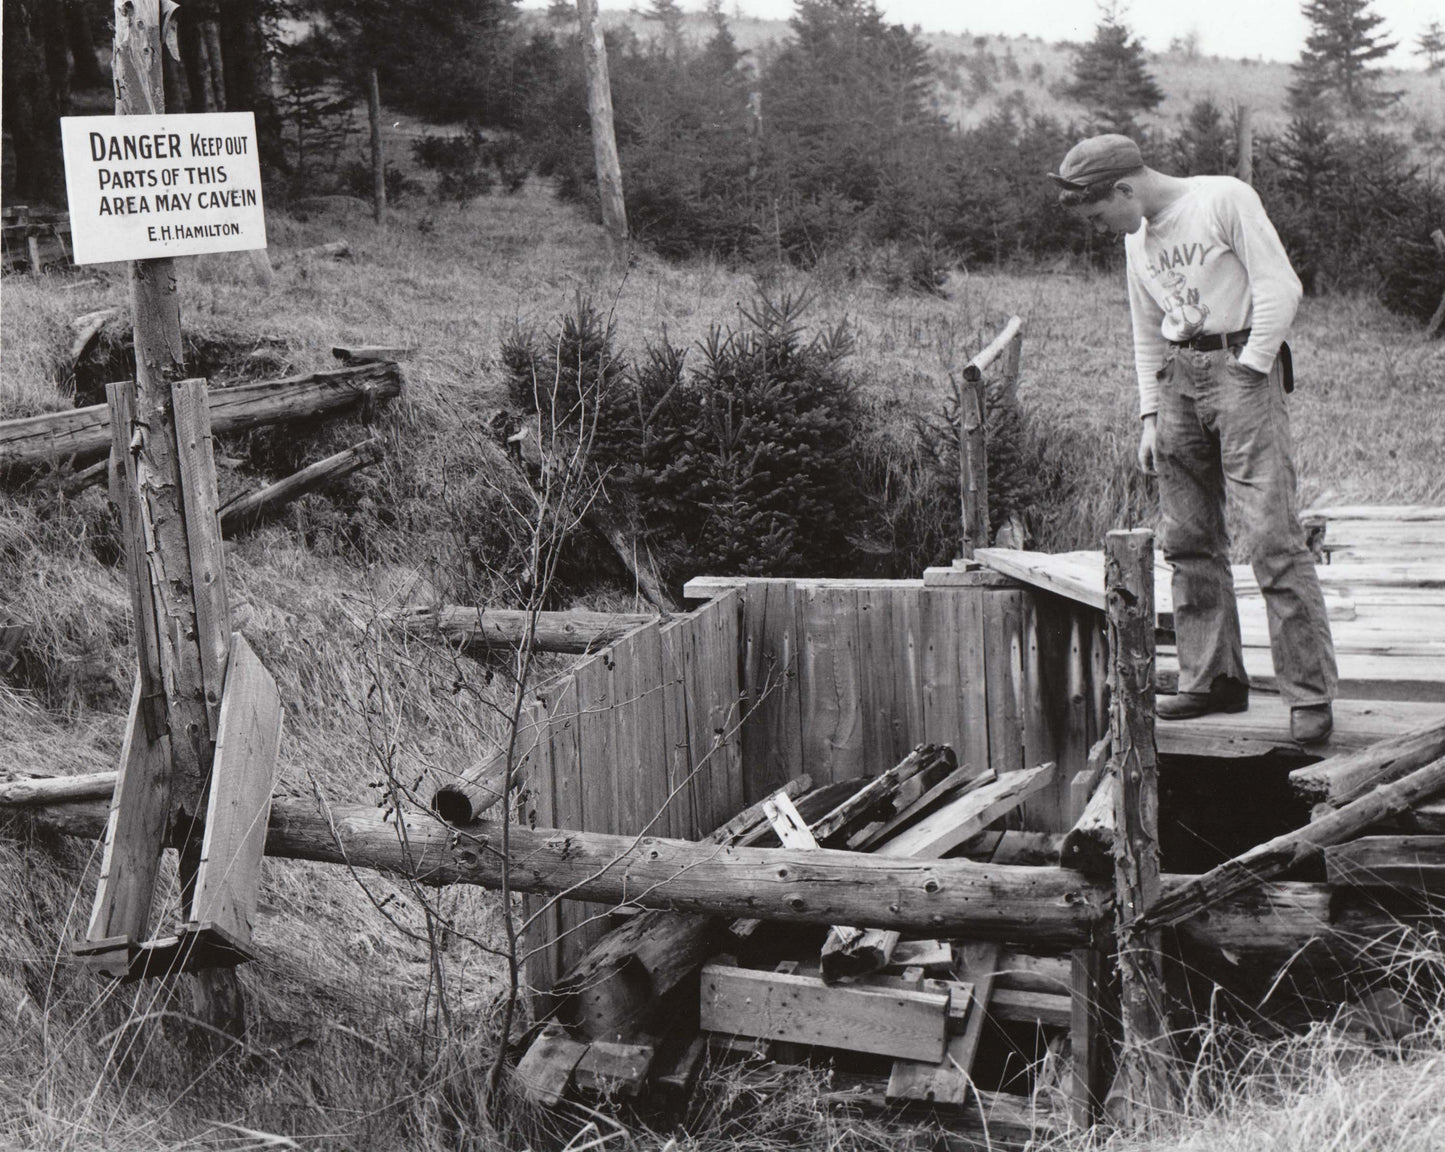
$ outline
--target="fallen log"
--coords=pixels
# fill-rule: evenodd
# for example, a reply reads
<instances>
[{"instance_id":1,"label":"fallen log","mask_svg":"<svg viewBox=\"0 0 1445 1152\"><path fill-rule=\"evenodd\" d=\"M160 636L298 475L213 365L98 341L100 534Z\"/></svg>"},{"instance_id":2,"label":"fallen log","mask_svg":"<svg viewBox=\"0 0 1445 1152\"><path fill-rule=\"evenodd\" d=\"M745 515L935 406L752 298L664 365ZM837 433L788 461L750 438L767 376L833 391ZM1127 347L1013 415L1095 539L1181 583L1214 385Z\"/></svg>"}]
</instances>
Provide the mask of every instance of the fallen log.
<instances>
[{"instance_id":1,"label":"fallen log","mask_svg":"<svg viewBox=\"0 0 1445 1152\"><path fill-rule=\"evenodd\" d=\"M403 380L395 363L369 363L269 381L254 382L209 390L208 402L213 433L225 433L330 414L358 404L367 405L401 395ZM68 459L74 467L82 467L107 456L111 443L109 405L101 404L0 423L0 474L55 466Z\"/></svg>"},{"instance_id":2,"label":"fallen log","mask_svg":"<svg viewBox=\"0 0 1445 1152\"><path fill-rule=\"evenodd\" d=\"M1325 848L1326 879L1330 885L1395 889L1420 896L1428 893L1433 899L1445 886L1445 837L1437 835L1420 836L1369 836Z\"/></svg>"},{"instance_id":3,"label":"fallen log","mask_svg":"<svg viewBox=\"0 0 1445 1152\"><path fill-rule=\"evenodd\" d=\"M383 446L380 437L373 437L314 463L283 479L252 492L235 497L219 509L222 536L229 538L251 526L268 512L308 492L377 462L382 458Z\"/></svg>"},{"instance_id":4,"label":"fallen log","mask_svg":"<svg viewBox=\"0 0 1445 1152\"><path fill-rule=\"evenodd\" d=\"M333 357L345 364L379 361L398 361L408 358L414 351L413 347L389 345L365 345L343 346L338 345L331 349Z\"/></svg>"},{"instance_id":5,"label":"fallen log","mask_svg":"<svg viewBox=\"0 0 1445 1152\"><path fill-rule=\"evenodd\" d=\"M112 796L118 773L113 771L66 776L22 777L0 780L0 807L47 805L77 800L108 799Z\"/></svg>"},{"instance_id":6,"label":"fallen log","mask_svg":"<svg viewBox=\"0 0 1445 1152\"><path fill-rule=\"evenodd\" d=\"M653 613L612 613L577 610L536 612L463 606L441 606L433 608L419 608L385 617L385 621L412 637L443 640L469 655L491 649L517 650L529 635L536 650L583 655L608 646L636 628L661 619Z\"/></svg>"},{"instance_id":7,"label":"fallen log","mask_svg":"<svg viewBox=\"0 0 1445 1152\"><path fill-rule=\"evenodd\" d=\"M1003 867L961 861L909 862L829 850L801 853L778 849L727 849L695 843L512 827L513 890L567 893L568 897L728 915L743 909L779 920L819 923L862 918L932 935L986 936L1042 946L1073 947L1107 924L1112 886L1062 869ZM365 804L322 809L313 800L274 797L266 842L266 855L373 869L434 884L463 883L496 888L500 882L500 826L486 821L457 830L425 817L410 817L403 838L393 817ZM1272 882L1238 894L1177 926L1183 946L1215 950L1229 957L1289 959L1315 945L1353 957L1366 942L1401 932L1402 918L1370 901L1352 902L1321 883ZM92 799L23 809L24 818L52 832L91 839L104 835L110 802ZM1195 878L1166 874L1162 879L1166 895Z\"/></svg>"},{"instance_id":8,"label":"fallen log","mask_svg":"<svg viewBox=\"0 0 1445 1152\"><path fill-rule=\"evenodd\" d=\"M348 259L351 255L349 241L342 239L300 249L278 253L277 262L296 261L311 259Z\"/></svg>"},{"instance_id":9,"label":"fallen log","mask_svg":"<svg viewBox=\"0 0 1445 1152\"><path fill-rule=\"evenodd\" d=\"M1337 808L1365 794L1375 785L1396 780L1445 754L1445 721L1379 741L1357 751L1296 769L1290 773L1290 783L1297 795L1311 807L1322 803Z\"/></svg>"},{"instance_id":10,"label":"fallen log","mask_svg":"<svg viewBox=\"0 0 1445 1152\"><path fill-rule=\"evenodd\" d=\"M1378 786L1368 794L1297 829L1266 842L1198 877L1155 901L1137 921L1144 926L1165 926L1196 915L1226 898L1321 854L1325 847L1343 842L1381 819L1407 811L1415 803L1445 789L1445 758L1441 758L1394 782Z\"/></svg>"}]
</instances>

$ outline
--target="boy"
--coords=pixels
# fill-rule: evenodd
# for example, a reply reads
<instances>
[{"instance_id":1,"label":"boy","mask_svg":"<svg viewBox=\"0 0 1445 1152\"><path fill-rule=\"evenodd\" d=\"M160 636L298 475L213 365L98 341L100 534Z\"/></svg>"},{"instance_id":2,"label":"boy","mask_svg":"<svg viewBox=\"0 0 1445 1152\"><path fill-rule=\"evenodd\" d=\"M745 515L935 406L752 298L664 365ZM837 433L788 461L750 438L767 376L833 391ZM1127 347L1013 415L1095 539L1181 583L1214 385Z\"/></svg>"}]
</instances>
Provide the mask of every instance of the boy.
<instances>
[{"instance_id":1,"label":"boy","mask_svg":"<svg viewBox=\"0 0 1445 1152\"><path fill-rule=\"evenodd\" d=\"M1142 428L1138 452L1139 468L1159 477L1163 553L1173 568L1172 588L1180 666L1178 694L1158 699L1158 715L1169 720L1248 709L1248 692L1225 528L1225 495L1241 514L1246 550L1264 597L1277 682L1290 711L1292 739L1308 745L1329 736L1337 673L1324 599L1297 515L1296 482L1283 390L1287 362L1279 354L1301 298L1301 285L1254 189L1231 176L1174 177L1145 166L1136 143L1113 133L1086 139L1072 147L1051 179L1060 189L1060 203L1103 233L1124 236Z\"/></svg>"}]
</instances>

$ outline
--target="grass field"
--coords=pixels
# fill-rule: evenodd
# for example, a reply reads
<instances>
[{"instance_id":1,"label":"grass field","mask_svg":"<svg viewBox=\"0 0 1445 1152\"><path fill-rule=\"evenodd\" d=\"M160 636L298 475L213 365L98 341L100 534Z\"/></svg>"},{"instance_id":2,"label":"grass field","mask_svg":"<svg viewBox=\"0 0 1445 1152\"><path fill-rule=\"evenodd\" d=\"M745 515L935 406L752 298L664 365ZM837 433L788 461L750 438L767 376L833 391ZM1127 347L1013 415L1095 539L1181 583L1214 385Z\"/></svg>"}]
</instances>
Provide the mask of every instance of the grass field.
<instances>
[{"instance_id":1,"label":"grass field","mask_svg":"<svg viewBox=\"0 0 1445 1152\"><path fill-rule=\"evenodd\" d=\"M384 231L359 213L270 220L276 280L264 289L239 257L182 262L185 329L241 349L268 347L271 367L299 372L329 366L332 343L409 344L407 401L385 420L387 461L240 540L229 553L234 618L278 678L288 711L281 790L339 801L378 800L377 781L474 761L499 736L506 677L389 639L366 624L386 607L474 596L498 604L514 593L476 544L498 507L469 447L501 399L498 344L514 325L546 324L582 293L613 310L626 349L663 336L688 346L753 294L754 274L711 262L671 266L641 252L630 269L612 263L599 229L534 186L515 197L487 197L462 210L419 202L402 208ZM53 841L0 817L0 1146L19 1148L494 1148L478 1103L479 1084L496 1041L498 900L477 890L433 892L311 864L266 864L256 962L242 969L256 1030L241 1055L198 1055L173 1017L188 1008L154 983L104 994L63 959L87 912L97 864L91 846ZM1122 277L1028 270L953 275L947 299L892 294L870 281L837 279L826 269L781 275L812 294L819 324L847 318L859 337L851 366L866 393L917 413L937 408L955 371L1015 312L1026 321L1021 400L1066 488L1041 528L1047 546L1090 546L1149 497L1131 466L1136 420ZM97 771L115 762L132 665L123 571L114 562L113 529L98 489L67 502L44 490L0 499L0 614L32 628L23 682L0 681L0 771ZM1445 410L1438 401L1445 351L1367 300L1308 300L1296 330L1299 389L1292 403L1304 500L1445 503ZM1439 1050L1399 1063L1363 1052L1346 1059L1324 1040L1298 1108L1318 1113L1320 1128L1306 1128L1277 1081L1240 1089L1235 1143L1207 1125L1154 1148L1319 1147L1328 1122L1383 1128L1398 1114L1400 1139L1370 1148L1426 1148L1428 1091L1440 1086ZM6 280L0 326L0 419L67 406L69 320L99 308L128 306L123 277L106 269L62 278ZM803 1084L783 1114L713 1129L680 1148L878 1147L904 1139L809 1112ZM350 263L285 261L286 251L345 236L356 254ZM630 608L631 593L617 581L577 596L590 607ZM325 431L304 446L309 459L364 436L356 425ZM223 484L256 484L257 468L242 463ZM564 1140L588 1118L551 1119ZM663 1143L639 1133L636 1148Z\"/></svg>"}]
</instances>

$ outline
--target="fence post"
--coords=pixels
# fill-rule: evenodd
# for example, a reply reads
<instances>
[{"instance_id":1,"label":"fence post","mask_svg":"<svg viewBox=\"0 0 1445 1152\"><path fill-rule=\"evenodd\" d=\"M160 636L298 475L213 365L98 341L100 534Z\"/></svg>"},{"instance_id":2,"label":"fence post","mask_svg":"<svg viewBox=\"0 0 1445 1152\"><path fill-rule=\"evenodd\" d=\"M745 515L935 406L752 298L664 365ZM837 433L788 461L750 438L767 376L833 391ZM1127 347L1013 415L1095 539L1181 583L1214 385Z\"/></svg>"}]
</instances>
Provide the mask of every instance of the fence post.
<instances>
[{"instance_id":1,"label":"fence post","mask_svg":"<svg viewBox=\"0 0 1445 1152\"><path fill-rule=\"evenodd\" d=\"M1238 109L1236 121L1237 165L1237 177L1245 183L1252 184L1252 170L1253 136L1252 111L1248 105L1241 105Z\"/></svg>"},{"instance_id":2,"label":"fence post","mask_svg":"<svg viewBox=\"0 0 1445 1152\"><path fill-rule=\"evenodd\" d=\"M967 375L959 392L960 408L960 472L962 519L962 554L965 559L972 559L977 548L987 546L989 517L988 498L986 402L985 387L981 374L971 379Z\"/></svg>"},{"instance_id":3,"label":"fence post","mask_svg":"<svg viewBox=\"0 0 1445 1152\"><path fill-rule=\"evenodd\" d=\"M1154 562L1153 533L1147 530L1109 531L1106 543L1106 607L1109 633L1112 755L1119 769L1116 803L1115 877L1123 1039L1118 1072L1106 1108L1121 1125L1137 1128L1149 1124L1151 1116L1165 1114L1175 1096L1171 1050L1166 1017L1159 931L1139 931L1134 923L1159 895L1158 792L1155 716Z\"/></svg>"}]
</instances>

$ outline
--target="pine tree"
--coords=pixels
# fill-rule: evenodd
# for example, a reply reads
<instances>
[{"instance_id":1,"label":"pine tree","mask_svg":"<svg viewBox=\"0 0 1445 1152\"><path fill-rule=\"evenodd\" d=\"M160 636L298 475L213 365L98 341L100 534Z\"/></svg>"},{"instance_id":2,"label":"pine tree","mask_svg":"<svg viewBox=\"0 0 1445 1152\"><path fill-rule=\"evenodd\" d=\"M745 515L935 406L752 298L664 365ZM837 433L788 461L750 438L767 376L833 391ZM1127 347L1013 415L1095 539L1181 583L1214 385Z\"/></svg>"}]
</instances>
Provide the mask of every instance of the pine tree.
<instances>
[{"instance_id":1,"label":"pine tree","mask_svg":"<svg viewBox=\"0 0 1445 1152\"><path fill-rule=\"evenodd\" d=\"M1384 33L1377 31L1384 18L1369 12L1370 0L1306 0L1301 9L1313 27L1294 69L1296 80L1289 90L1291 107L1298 112L1320 111L1334 99L1347 115L1358 116L1374 113L1398 100L1403 93L1378 89L1378 72L1372 65L1389 53L1398 42L1384 40Z\"/></svg>"},{"instance_id":2,"label":"pine tree","mask_svg":"<svg viewBox=\"0 0 1445 1152\"><path fill-rule=\"evenodd\" d=\"M1127 131L1134 127L1134 114L1156 108L1165 96L1146 66L1143 46L1123 21L1118 6L1104 8L1102 21L1096 26L1093 40L1077 49L1074 67L1074 81L1065 90L1066 95L1087 107L1101 126L1114 131Z\"/></svg>"},{"instance_id":3,"label":"pine tree","mask_svg":"<svg viewBox=\"0 0 1445 1152\"><path fill-rule=\"evenodd\" d=\"M1435 72L1445 68L1445 27L1437 20L1428 25L1415 40L1417 47L1413 50L1415 55L1426 56L1428 72Z\"/></svg>"}]
</instances>

